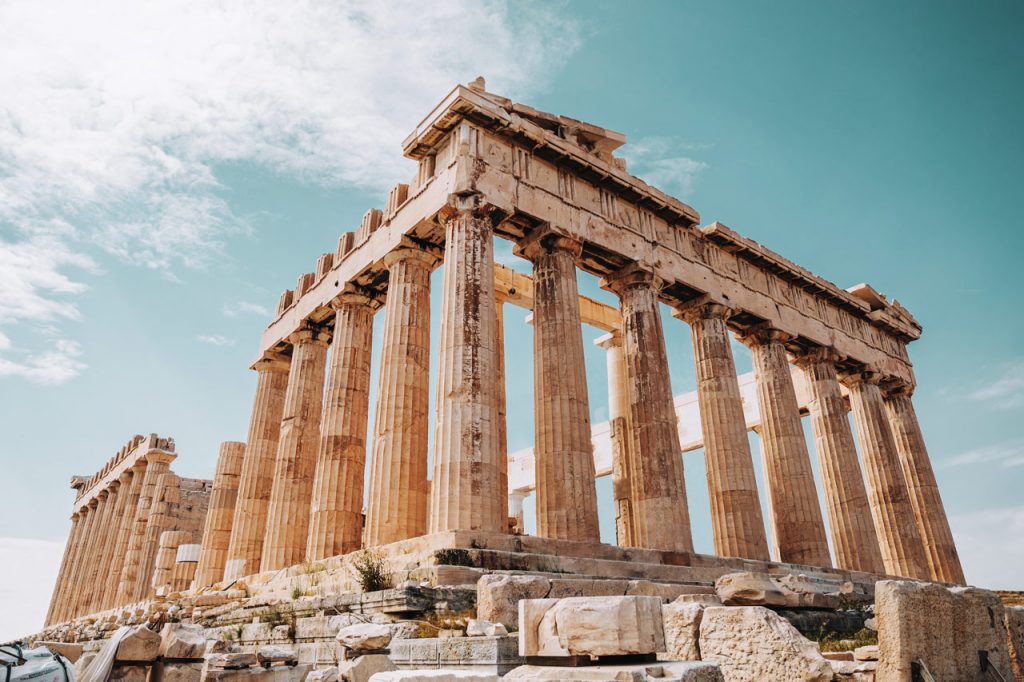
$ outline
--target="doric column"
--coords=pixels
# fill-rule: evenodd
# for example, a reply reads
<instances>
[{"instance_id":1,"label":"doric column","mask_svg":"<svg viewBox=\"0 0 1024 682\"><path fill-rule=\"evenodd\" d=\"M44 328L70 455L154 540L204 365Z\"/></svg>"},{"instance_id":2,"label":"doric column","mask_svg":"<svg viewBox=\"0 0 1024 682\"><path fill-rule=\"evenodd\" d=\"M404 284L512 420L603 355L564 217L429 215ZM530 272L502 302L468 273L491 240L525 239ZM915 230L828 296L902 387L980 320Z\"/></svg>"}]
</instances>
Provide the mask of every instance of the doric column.
<instances>
[{"instance_id":1,"label":"doric column","mask_svg":"<svg viewBox=\"0 0 1024 682\"><path fill-rule=\"evenodd\" d=\"M68 575L77 537L81 530L81 516L77 510L71 516L71 527L52 594L45 621L43 626L48 626L55 623L60 600L62 593L67 587Z\"/></svg>"},{"instance_id":2,"label":"doric column","mask_svg":"<svg viewBox=\"0 0 1024 682\"><path fill-rule=\"evenodd\" d=\"M921 430L911 398L912 389L905 386L895 386L886 391L884 401L899 458L910 495L910 501L917 523L932 580L961 585L965 584L965 579Z\"/></svg>"},{"instance_id":3,"label":"doric column","mask_svg":"<svg viewBox=\"0 0 1024 682\"><path fill-rule=\"evenodd\" d=\"M668 363L658 304L658 293L663 282L652 273L635 266L631 266L604 279L602 286L615 292L620 299L630 415L634 536L636 547L692 552L692 540L678 427L671 388Z\"/></svg>"},{"instance_id":4,"label":"doric column","mask_svg":"<svg viewBox=\"0 0 1024 682\"><path fill-rule=\"evenodd\" d=\"M515 520L515 528L517 533L522 534L525 528L524 511L524 501L528 494L517 491L510 491L508 494L508 517Z\"/></svg>"},{"instance_id":5,"label":"doric column","mask_svg":"<svg viewBox=\"0 0 1024 682\"><path fill-rule=\"evenodd\" d=\"M304 559L308 535L311 497L319 442L328 334L319 328L307 324L304 328L292 334L288 339L293 345L292 359L285 399L262 553L260 571L276 570L300 563Z\"/></svg>"},{"instance_id":6,"label":"doric column","mask_svg":"<svg viewBox=\"0 0 1024 682\"><path fill-rule=\"evenodd\" d=\"M177 553L179 546L192 540L192 533L187 531L173 530L164 530L158 538L158 547L154 562L154 568L149 583L150 592L154 593L162 587L172 590L171 584Z\"/></svg>"},{"instance_id":7,"label":"doric column","mask_svg":"<svg viewBox=\"0 0 1024 682\"><path fill-rule=\"evenodd\" d=\"M634 526L636 522L634 517L633 504L634 495L632 485L632 447L629 417L630 404L626 366L621 332L615 331L598 338L595 343L606 351L609 394L609 422L612 451L612 485L615 508L617 545L625 547L636 546Z\"/></svg>"},{"instance_id":8,"label":"doric column","mask_svg":"<svg viewBox=\"0 0 1024 682\"><path fill-rule=\"evenodd\" d=\"M498 444L498 392L493 247L493 232L489 219L476 205L478 197L454 197L457 206L445 214L446 234L439 353L439 368L434 463L430 502L430 532L461 529L502 532L507 525L507 509L501 507L501 450Z\"/></svg>"},{"instance_id":9,"label":"doric column","mask_svg":"<svg viewBox=\"0 0 1024 682\"><path fill-rule=\"evenodd\" d=\"M181 592L189 589L195 579L202 550L202 545L190 542L181 544L177 548L174 566L172 571L170 587L172 592Z\"/></svg>"},{"instance_id":10,"label":"doric column","mask_svg":"<svg viewBox=\"0 0 1024 682\"><path fill-rule=\"evenodd\" d=\"M583 244L542 227L515 246L515 253L533 262L534 305L533 314L536 505L537 532L540 537L598 542L599 534L589 406L575 264Z\"/></svg>"},{"instance_id":11,"label":"doric column","mask_svg":"<svg viewBox=\"0 0 1024 682\"><path fill-rule=\"evenodd\" d=\"M107 505L109 512L105 517L103 523L104 529L96 567L90 590L90 600L88 608L89 613L95 613L105 608L103 600L109 578L109 573L113 558L120 522L124 515L124 506L128 491L126 485L130 479L130 472L125 472L117 480L109 482Z\"/></svg>"},{"instance_id":12,"label":"doric column","mask_svg":"<svg viewBox=\"0 0 1024 682\"><path fill-rule=\"evenodd\" d=\"M803 371L809 396L808 406L823 486L837 568L881 574L885 571L854 441L847 415L848 410L840 388L835 365L840 357L830 348L818 348L795 356L796 363Z\"/></svg>"},{"instance_id":13,"label":"doric column","mask_svg":"<svg viewBox=\"0 0 1024 682\"><path fill-rule=\"evenodd\" d=\"M122 484L123 498L122 514L116 525L116 538L111 563L106 580L103 599L103 609L110 608L117 605L118 591L125 561L138 507L138 501L143 482L147 461L143 458L133 464L132 468L125 472L127 476L126 482Z\"/></svg>"},{"instance_id":14,"label":"doric column","mask_svg":"<svg viewBox=\"0 0 1024 682\"><path fill-rule=\"evenodd\" d=\"M364 540L368 546L376 546L426 534L427 499L426 494L429 425L430 303L430 274L438 259L436 255L420 248L404 247L388 253L383 260L389 272L375 420L375 427Z\"/></svg>"},{"instance_id":15,"label":"doric column","mask_svg":"<svg viewBox=\"0 0 1024 682\"><path fill-rule=\"evenodd\" d=\"M118 593L118 604L123 605L141 598L135 595L144 590L150 576L143 573L149 548L145 546L146 532L158 482L164 474L168 472L170 463L175 458L171 454L158 451L152 451L146 454L147 463L143 477L128 545L128 550L125 555Z\"/></svg>"},{"instance_id":16,"label":"doric column","mask_svg":"<svg viewBox=\"0 0 1024 682\"><path fill-rule=\"evenodd\" d=\"M229 441L221 443L202 536L201 551L195 577L197 587L205 587L221 581L223 577L225 561L238 494L239 478L245 451L245 443Z\"/></svg>"},{"instance_id":17,"label":"doric column","mask_svg":"<svg viewBox=\"0 0 1024 682\"><path fill-rule=\"evenodd\" d=\"M509 509L508 468L507 411L507 394L505 374L504 313L504 305L507 298L501 293L496 291L495 308L495 324L496 336L498 405L497 438L500 465L498 490L500 498L500 503L503 509ZM509 516L504 518L502 532L510 532Z\"/></svg>"},{"instance_id":18,"label":"doric column","mask_svg":"<svg viewBox=\"0 0 1024 682\"><path fill-rule=\"evenodd\" d=\"M87 521L87 512L83 509L76 509L72 516L73 524L65 555L67 559L67 563L63 571L63 578L58 583L51 609L51 615L47 617L48 624L65 621L67 617L67 604L70 593L74 591L74 574L78 565L82 548Z\"/></svg>"},{"instance_id":19,"label":"doric column","mask_svg":"<svg viewBox=\"0 0 1024 682\"><path fill-rule=\"evenodd\" d=\"M257 384L242 467L239 479L239 488L223 579L228 581L258 572L260 567L267 514L272 486L276 454L278 448L286 390L288 385L290 358L273 353L267 353L252 366L257 372Z\"/></svg>"},{"instance_id":20,"label":"doric column","mask_svg":"<svg viewBox=\"0 0 1024 682\"><path fill-rule=\"evenodd\" d=\"M109 527L113 504L111 488L104 488L96 494L97 505L95 509L96 519L92 531L93 540L90 545L90 550L85 560L85 565L77 586L79 607L78 612L80 616L91 613L92 600L99 580L99 569L104 551L106 540L109 535Z\"/></svg>"},{"instance_id":21,"label":"doric column","mask_svg":"<svg viewBox=\"0 0 1024 682\"><path fill-rule=\"evenodd\" d=\"M336 315L331 350L330 364L312 500L310 526L306 552L307 560L314 561L359 550L363 528L362 515L373 323L373 314L379 303L370 292L352 289L340 295L331 303Z\"/></svg>"},{"instance_id":22,"label":"doric column","mask_svg":"<svg viewBox=\"0 0 1024 682\"><path fill-rule=\"evenodd\" d=\"M83 507L84 523L81 546L76 555L76 562L63 611L60 621L70 620L81 614L83 592L81 588L88 570L90 559L94 550L97 538L98 516L97 510L98 500L93 498Z\"/></svg>"},{"instance_id":23,"label":"doric column","mask_svg":"<svg viewBox=\"0 0 1024 682\"><path fill-rule=\"evenodd\" d=\"M760 437L769 513L773 529L774 555L782 562L823 567L832 567L829 550L791 372L784 345L792 336L775 329L760 326L742 335L739 339L751 349L761 418Z\"/></svg>"},{"instance_id":24,"label":"doric column","mask_svg":"<svg viewBox=\"0 0 1024 682\"><path fill-rule=\"evenodd\" d=\"M908 491L878 384L878 374L873 372L843 374L843 381L849 389L860 449L867 478L870 505L886 572L892 575L928 580L930 576Z\"/></svg>"},{"instance_id":25,"label":"doric column","mask_svg":"<svg viewBox=\"0 0 1024 682\"><path fill-rule=\"evenodd\" d=\"M157 482L147 524L140 573L140 577L152 576L161 533L172 528L175 521L175 515L180 499L180 477L169 471L161 475ZM135 602L154 596L149 579L142 579L134 598Z\"/></svg>"},{"instance_id":26,"label":"doric column","mask_svg":"<svg viewBox=\"0 0 1024 682\"><path fill-rule=\"evenodd\" d=\"M724 305L702 297L677 310L674 315L690 324L694 350L699 406L700 410L715 548L718 555L763 560L770 559L735 366L726 323L732 311Z\"/></svg>"}]
</instances>

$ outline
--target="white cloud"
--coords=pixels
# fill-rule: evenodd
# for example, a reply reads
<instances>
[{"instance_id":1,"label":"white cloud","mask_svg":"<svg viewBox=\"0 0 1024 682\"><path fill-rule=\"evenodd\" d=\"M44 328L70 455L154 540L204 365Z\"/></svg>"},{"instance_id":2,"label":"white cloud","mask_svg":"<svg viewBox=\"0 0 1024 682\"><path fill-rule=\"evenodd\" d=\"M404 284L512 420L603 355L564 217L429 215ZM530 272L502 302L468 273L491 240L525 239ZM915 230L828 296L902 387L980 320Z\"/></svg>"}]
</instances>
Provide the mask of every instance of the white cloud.
<instances>
[{"instance_id":1,"label":"white cloud","mask_svg":"<svg viewBox=\"0 0 1024 682\"><path fill-rule=\"evenodd\" d=\"M42 628L64 549L65 542L17 538L0 538L0 557L5 557L0 563L0 602L3 606L3 615L0 619L0 643L35 633Z\"/></svg>"},{"instance_id":2,"label":"white cloud","mask_svg":"<svg viewBox=\"0 0 1024 682\"><path fill-rule=\"evenodd\" d=\"M1004 468L1009 468L1024 465L1024 439L1014 439L965 451L943 461L943 466L956 466L981 463L998 464Z\"/></svg>"},{"instance_id":3,"label":"white cloud","mask_svg":"<svg viewBox=\"0 0 1024 682\"><path fill-rule=\"evenodd\" d=\"M998 409L1012 409L1024 406L1024 361L1018 361L1000 367L1000 375L987 384L977 388L968 394L968 399L988 402Z\"/></svg>"},{"instance_id":4,"label":"white cloud","mask_svg":"<svg viewBox=\"0 0 1024 682\"><path fill-rule=\"evenodd\" d=\"M78 375L87 365L78 359L83 354L80 345L72 340L62 339L56 341L51 349L27 354L21 361L0 357L0 377L9 376L20 376L33 382L45 385L56 385L61 384ZM10 349L10 340L5 335L0 341L0 350Z\"/></svg>"},{"instance_id":5,"label":"white cloud","mask_svg":"<svg viewBox=\"0 0 1024 682\"><path fill-rule=\"evenodd\" d=\"M74 319L80 314L72 299L85 288L65 273L69 267L96 268L90 253L156 270L173 280L178 268L202 267L223 252L228 238L249 229L229 205L215 172L220 163L250 163L321 186L355 186L380 190L413 175L411 163L401 157L400 141L453 85L484 73L493 91L520 98L540 88L577 47L578 30L543 4L466 0L439 2L306 2L173 0L78 2L74 0L12 0L0 4L0 90L4 93L0 129L0 258L0 304L15 310L0 310L0 321ZM8 261L38 264L7 269Z\"/></svg>"},{"instance_id":6,"label":"white cloud","mask_svg":"<svg viewBox=\"0 0 1024 682\"><path fill-rule=\"evenodd\" d=\"M223 314L227 317L234 318L246 314L250 314L269 318L272 312L265 306L249 302L241 301L234 304L225 304L223 307Z\"/></svg>"},{"instance_id":7,"label":"white cloud","mask_svg":"<svg viewBox=\"0 0 1024 682\"><path fill-rule=\"evenodd\" d=\"M1017 539L1024 537L1024 506L987 509L950 518L950 522L966 577L971 584L990 589L1021 589L1024 572L1024 544Z\"/></svg>"},{"instance_id":8,"label":"white cloud","mask_svg":"<svg viewBox=\"0 0 1024 682\"><path fill-rule=\"evenodd\" d=\"M230 346L235 344L235 340L219 335L199 335L195 338L200 342L216 346Z\"/></svg>"},{"instance_id":9,"label":"white cloud","mask_svg":"<svg viewBox=\"0 0 1024 682\"><path fill-rule=\"evenodd\" d=\"M692 192L695 180L698 174L709 166L705 163L689 157L684 152L706 149L709 145L691 145L671 137L648 137L631 141L620 150L621 157L626 158L629 172L667 193L677 195L685 200Z\"/></svg>"}]
</instances>

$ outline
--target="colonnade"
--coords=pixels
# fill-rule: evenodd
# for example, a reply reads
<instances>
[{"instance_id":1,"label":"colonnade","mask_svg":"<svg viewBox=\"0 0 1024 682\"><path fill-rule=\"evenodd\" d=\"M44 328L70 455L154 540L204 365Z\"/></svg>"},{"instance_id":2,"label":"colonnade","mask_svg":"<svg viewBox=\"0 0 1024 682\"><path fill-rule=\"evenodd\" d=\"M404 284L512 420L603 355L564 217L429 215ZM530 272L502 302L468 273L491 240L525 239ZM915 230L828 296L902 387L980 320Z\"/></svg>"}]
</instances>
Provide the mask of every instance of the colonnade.
<instances>
[{"instance_id":1,"label":"colonnade","mask_svg":"<svg viewBox=\"0 0 1024 682\"><path fill-rule=\"evenodd\" d=\"M432 486L427 479L429 374L430 274L441 258L434 248L408 242L385 257L387 293L349 286L332 302L334 330L308 321L290 337L292 356L269 353L254 365L259 376L223 577L229 579L443 530L508 531L503 341L498 327L503 299L494 289L492 225L467 196L442 215L446 232ZM831 567L829 532L837 567L958 583L964 579L907 388L866 370L855 372L832 349L792 345L792 335L764 324L738 325L727 303L703 297L678 306L674 316L691 326L715 548L718 555ZM621 327L599 341L608 353L617 536L621 545L684 552L692 551L689 513L659 305L662 283L654 273L633 263L601 281L620 298ZM520 239L515 252L532 262L538 535L567 540L598 541L597 508L576 269L583 245L551 228L541 228ZM731 332L752 350L763 424L759 431L774 552L769 549L730 343ZM822 516L789 365L792 361L804 371L811 394L810 417L829 524ZM374 434L366 435L373 313L387 299ZM839 381L848 386L867 482L863 477ZM371 453L366 519L361 518L366 451Z\"/></svg>"}]
</instances>

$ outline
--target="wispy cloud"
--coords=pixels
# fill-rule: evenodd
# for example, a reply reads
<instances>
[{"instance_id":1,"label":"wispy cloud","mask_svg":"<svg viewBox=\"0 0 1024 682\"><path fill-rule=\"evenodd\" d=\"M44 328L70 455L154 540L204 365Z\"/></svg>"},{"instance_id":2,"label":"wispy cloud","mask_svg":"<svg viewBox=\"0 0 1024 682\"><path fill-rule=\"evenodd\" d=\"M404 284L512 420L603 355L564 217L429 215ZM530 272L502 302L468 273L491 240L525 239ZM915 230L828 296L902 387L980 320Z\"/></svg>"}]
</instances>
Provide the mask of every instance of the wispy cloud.
<instances>
[{"instance_id":1,"label":"wispy cloud","mask_svg":"<svg viewBox=\"0 0 1024 682\"><path fill-rule=\"evenodd\" d=\"M677 195L681 198L686 198L692 193L697 175L709 165L693 158L688 153L705 149L710 145L692 145L672 137L648 137L629 142L621 149L621 155L627 160L629 172L667 193Z\"/></svg>"},{"instance_id":2,"label":"wispy cloud","mask_svg":"<svg viewBox=\"0 0 1024 682\"><path fill-rule=\"evenodd\" d=\"M86 288L68 270L95 267L94 257L145 267L173 280L184 269L202 267L224 252L229 237L250 229L227 202L214 170L221 163L251 163L321 186L355 186L381 190L414 174L412 166L400 153L401 140L452 85L485 74L492 90L520 98L540 88L577 47L579 31L543 3L461 0L439 3L302 1L284 6L272 0L214 3L203 0L103 1L88 4L69 0L11 0L0 7L0 92L4 93L0 132L0 300L2 325L31 319L68 320L80 315L73 299Z\"/></svg>"},{"instance_id":3,"label":"wispy cloud","mask_svg":"<svg viewBox=\"0 0 1024 682\"><path fill-rule=\"evenodd\" d=\"M265 317L270 317L271 313L267 307L263 305L242 301L232 304L225 304L223 307L223 313L226 317L233 318L250 314Z\"/></svg>"},{"instance_id":4,"label":"wispy cloud","mask_svg":"<svg viewBox=\"0 0 1024 682\"><path fill-rule=\"evenodd\" d=\"M1021 589L1021 577L1024 573L1024 543L1012 541L1008 539L1024 537L1024 506L985 509L970 513L951 517L950 522L954 537L967 579L971 584L992 589Z\"/></svg>"},{"instance_id":5,"label":"wispy cloud","mask_svg":"<svg viewBox=\"0 0 1024 682\"><path fill-rule=\"evenodd\" d=\"M943 461L943 466L958 466L983 463L996 464L1005 468L1010 468L1024 465L1024 439L1014 439L965 451Z\"/></svg>"},{"instance_id":6,"label":"wispy cloud","mask_svg":"<svg viewBox=\"0 0 1024 682\"><path fill-rule=\"evenodd\" d=\"M1024 361L1017 361L1000 367L997 375L986 384L976 388L968 394L968 398L975 401L982 401L990 403L997 409L1012 409L1024 407Z\"/></svg>"},{"instance_id":7,"label":"wispy cloud","mask_svg":"<svg viewBox=\"0 0 1024 682\"><path fill-rule=\"evenodd\" d=\"M217 346L231 346L235 344L235 340L221 335L199 335L195 338L202 343Z\"/></svg>"}]
</instances>

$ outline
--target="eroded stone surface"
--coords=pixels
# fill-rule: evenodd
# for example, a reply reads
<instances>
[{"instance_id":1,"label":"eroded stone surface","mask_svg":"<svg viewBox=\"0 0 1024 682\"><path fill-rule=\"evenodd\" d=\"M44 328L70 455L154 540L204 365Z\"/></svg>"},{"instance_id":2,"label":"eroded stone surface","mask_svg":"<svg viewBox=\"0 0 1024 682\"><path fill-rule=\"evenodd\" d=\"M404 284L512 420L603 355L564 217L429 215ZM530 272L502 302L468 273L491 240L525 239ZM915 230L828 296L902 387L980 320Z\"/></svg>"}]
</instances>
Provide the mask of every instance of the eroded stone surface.
<instances>
[{"instance_id":1,"label":"eroded stone surface","mask_svg":"<svg viewBox=\"0 0 1024 682\"><path fill-rule=\"evenodd\" d=\"M561 599L527 600L520 602L520 616L522 627L520 634L520 654L526 656L554 656L577 655L605 656L655 653L666 649L661 614L661 599L656 597L618 597L585 597Z\"/></svg>"}]
</instances>

